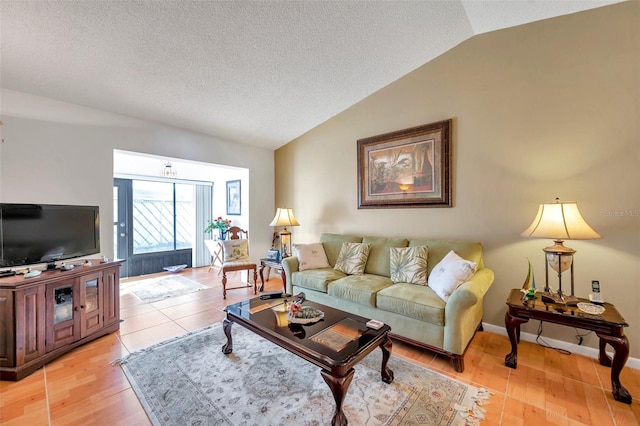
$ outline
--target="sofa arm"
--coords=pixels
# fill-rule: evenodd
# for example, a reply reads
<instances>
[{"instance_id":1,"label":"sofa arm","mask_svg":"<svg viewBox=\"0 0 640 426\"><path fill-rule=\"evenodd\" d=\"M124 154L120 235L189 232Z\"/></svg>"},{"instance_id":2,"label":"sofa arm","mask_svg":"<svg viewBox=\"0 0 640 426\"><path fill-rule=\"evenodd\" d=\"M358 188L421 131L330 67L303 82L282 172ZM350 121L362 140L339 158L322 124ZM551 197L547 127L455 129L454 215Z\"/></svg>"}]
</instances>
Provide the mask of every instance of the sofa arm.
<instances>
[{"instance_id":1,"label":"sofa arm","mask_svg":"<svg viewBox=\"0 0 640 426\"><path fill-rule=\"evenodd\" d=\"M482 268L475 273L468 281L462 284L452 293L445 306L445 320L444 349L455 354L463 354L468 343L474 335L478 325L482 319L483 311L483 300L484 296L494 281L494 272L488 268Z\"/></svg>"},{"instance_id":2,"label":"sofa arm","mask_svg":"<svg viewBox=\"0 0 640 426\"><path fill-rule=\"evenodd\" d=\"M292 286L293 286L292 279L292 273L299 271L299 264L297 256L290 256L282 259L281 264L282 265L286 280L286 292L293 295Z\"/></svg>"}]
</instances>

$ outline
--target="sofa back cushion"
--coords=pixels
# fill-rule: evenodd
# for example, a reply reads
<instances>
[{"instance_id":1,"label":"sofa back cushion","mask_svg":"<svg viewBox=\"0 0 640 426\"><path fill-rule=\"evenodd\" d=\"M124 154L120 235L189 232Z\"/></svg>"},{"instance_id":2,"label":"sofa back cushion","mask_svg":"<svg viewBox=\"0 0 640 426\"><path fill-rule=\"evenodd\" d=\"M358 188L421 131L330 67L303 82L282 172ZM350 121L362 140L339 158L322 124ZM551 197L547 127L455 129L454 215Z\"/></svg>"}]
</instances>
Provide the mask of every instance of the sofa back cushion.
<instances>
[{"instance_id":1,"label":"sofa back cushion","mask_svg":"<svg viewBox=\"0 0 640 426\"><path fill-rule=\"evenodd\" d=\"M336 234L327 233L323 233L321 236L320 241L323 245L327 259L332 268L334 267L339 254L342 247L343 242L347 242L362 243L362 237L356 236Z\"/></svg>"},{"instance_id":2,"label":"sofa back cushion","mask_svg":"<svg viewBox=\"0 0 640 426\"><path fill-rule=\"evenodd\" d=\"M311 244L293 244L293 253L298 258L299 264L299 271L302 271L310 269L326 268L330 267L322 243L313 243Z\"/></svg>"},{"instance_id":3,"label":"sofa back cushion","mask_svg":"<svg viewBox=\"0 0 640 426\"><path fill-rule=\"evenodd\" d=\"M390 247L407 247L409 241L404 238L369 237L365 236L361 242L371 245L368 259L365 268L365 273L390 277Z\"/></svg>"},{"instance_id":4,"label":"sofa back cushion","mask_svg":"<svg viewBox=\"0 0 640 426\"><path fill-rule=\"evenodd\" d=\"M427 246L428 250L428 275L429 277L434 267L452 250L456 252L461 257L477 264L477 268L480 269L484 267L482 259L482 244L467 241L451 240L414 239L409 241L409 247L420 246Z\"/></svg>"},{"instance_id":5,"label":"sofa back cushion","mask_svg":"<svg viewBox=\"0 0 640 426\"><path fill-rule=\"evenodd\" d=\"M370 244L344 242L335 265L335 269L349 275L363 275L370 249Z\"/></svg>"},{"instance_id":6,"label":"sofa back cushion","mask_svg":"<svg viewBox=\"0 0 640 426\"><path fill-rule=\"evenodd\" d=\"M454 290L461 284L468 280L477 270L477 263L464 259L451 250L434 268L428 279L428 285L442 300L446 302Z\"/></svg>"},{"instance_id":7,"label":"sofa back cushion","mask_svg":"<svg viewBox=\"0 0 640 426\"><path fill-rule=\"evenodd\" d=\"M426 246L417 246L415 247L405 247L401 248L395 247L390 247L390 278L395 283L406 283L427 286L427 266L428 250Z\"/></svg>"}]
</instances>

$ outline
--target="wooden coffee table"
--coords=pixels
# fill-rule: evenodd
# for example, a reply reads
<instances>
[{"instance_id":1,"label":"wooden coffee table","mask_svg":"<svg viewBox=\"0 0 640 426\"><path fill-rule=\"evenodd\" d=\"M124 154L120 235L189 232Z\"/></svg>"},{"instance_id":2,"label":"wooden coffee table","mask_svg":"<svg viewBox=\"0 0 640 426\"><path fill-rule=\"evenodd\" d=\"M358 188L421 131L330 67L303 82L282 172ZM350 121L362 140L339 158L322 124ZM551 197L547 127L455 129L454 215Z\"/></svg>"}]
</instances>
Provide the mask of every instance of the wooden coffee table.
<instances>
[{"instance_id":1,"label":"wooden coffee table","mask_svg":"<svg viewBox=\"0 0 640 426\"><path fill-rule=\"evenodd\" d=\"M289 323L286 316L290 299L275 299L263 300L256 298L230 305L225 308L227 316L223 323L223 329L228 341L222 348L222 353L229 354L233 349L231 327L233 323L237 323L294 354L320 367L322 376L332 392L336 406L331 425L348 425L342 406L345 396L354 375L354 366L378 346L382 351L381 379L386 383L392 383L394 376L392 370L386 367L393 347L389 335L390 327L385 325L377 331L366 326L368 319L309 301L304 302L304 306L312 306L324 312L324 318L316 323L304 325Z\"/></svg>"}]
</instances>

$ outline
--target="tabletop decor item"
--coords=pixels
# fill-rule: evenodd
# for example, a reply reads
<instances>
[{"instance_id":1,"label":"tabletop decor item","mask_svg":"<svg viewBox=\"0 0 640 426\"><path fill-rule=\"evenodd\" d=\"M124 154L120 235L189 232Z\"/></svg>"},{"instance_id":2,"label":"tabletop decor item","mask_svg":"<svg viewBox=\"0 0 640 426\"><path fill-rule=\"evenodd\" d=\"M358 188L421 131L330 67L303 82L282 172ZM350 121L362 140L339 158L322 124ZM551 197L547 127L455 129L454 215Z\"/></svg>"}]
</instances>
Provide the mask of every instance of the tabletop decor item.
<instances>
[{"instance_id":1,"label":"tabletop decor item","mask_svg":"<svg viewBox=\"0 0 640 426\"><path fill-rule=\"evenodd\" d=\"M211 220L204 230L205 233L209 233L213 234L213 232L218 232L218 239L223 239L223 232L230 228L232 221L229 219L224 219L220 216L212 221Z\"/></svg>"},{"instance_id":2,"label":"tabletop decor item","mask_svg":"<svg viewBox=\"0 0 640 426\"><path fill-rule=\"evenodd\" d=\"M564 245L564 240L579 240L598 239L603 237L592 229L580 213L576 202L570 201L560 201L557 197L554 202L540 204L536 216L531 224L520 236L531 238L548 238L554 240L554 245L544 248L545 258L545 269L546 279L544 291L541 295L542 302L571 305L576 305L578 301L574 294L574 277L573 258L575 250ZM558 283L558 292L552 292L549 285L549 278L550 268L557 273ZM562 285L563 272L569 271L570 287L570 293L563 292Z\"/></svg>"},{"instance_id":3,"label":"tabletop decor item","mask_svg":"<svg viewBox=\"0 0 640 426\"><path fill-rule=\"evenodd\" d=\"M586 313L594 315L600 315L605 312L605 308L602 306L596 305L591 303L587 303L581 302L577 304L577 306L580 310Z\"/></svg>"},{"instance_id":4,"label":"tabletop decor item","mask_svg":"<svg viewBox=\"0 0 640 426\"><path fill-rule=\"evenodd\" d=\"M272 221L268 226L283 226L284 228L279 235L281 250L281 256L283 259L292 255L291 246L291 232L287 230L287 226L300 226L300 224L295 217L291 208L285 208L278 208ZM272 242L272 247L277 243L275 232Z\"/></svg>"},{"instance_id":5,"label":"tabletop decor item","mask_svg":"<svg viewBox=\"0 0 640 426\"><path fill-rule=\"evenodd\" d=\"M306 300L306 296L304 292L298 294L293 296L293 301L289 306L288 319L291 323L298 324L310 324L319 321L324 318L324 313L318 309L308 306L302 306L302 303Z\"/></svg>"},{"instance_id":6,"label":"tabletop decor item","mask_svg":"<svg viewBox=\"0 0 640 426\"><path fill-rule=\"evenodd\" d=\"M528 263L528 273L524 282L521 290L523 293L523 301L530 299L534 299L537 289L535 285L535 280L533 271L529 259L527 259Z\"/></svg>"}]
</instances>

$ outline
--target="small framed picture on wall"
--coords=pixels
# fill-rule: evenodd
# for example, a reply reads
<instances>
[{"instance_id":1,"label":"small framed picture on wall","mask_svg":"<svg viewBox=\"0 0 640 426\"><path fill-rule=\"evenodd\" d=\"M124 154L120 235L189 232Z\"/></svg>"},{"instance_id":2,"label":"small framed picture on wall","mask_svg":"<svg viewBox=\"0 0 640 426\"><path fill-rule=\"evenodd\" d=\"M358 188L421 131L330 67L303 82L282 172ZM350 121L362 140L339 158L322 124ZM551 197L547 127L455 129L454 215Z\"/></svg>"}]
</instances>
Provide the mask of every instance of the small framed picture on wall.
<instances>
[{"instance_id":1,"label":"small framed picture on wall","mask_svg":"<svg viewBox=\"0 0 640 426\"><path fill-rule=\"evenodd\" d=\"M226 181L226 205L227 215L241 215L241 180Z\"/></svg>"}]
</instances>

